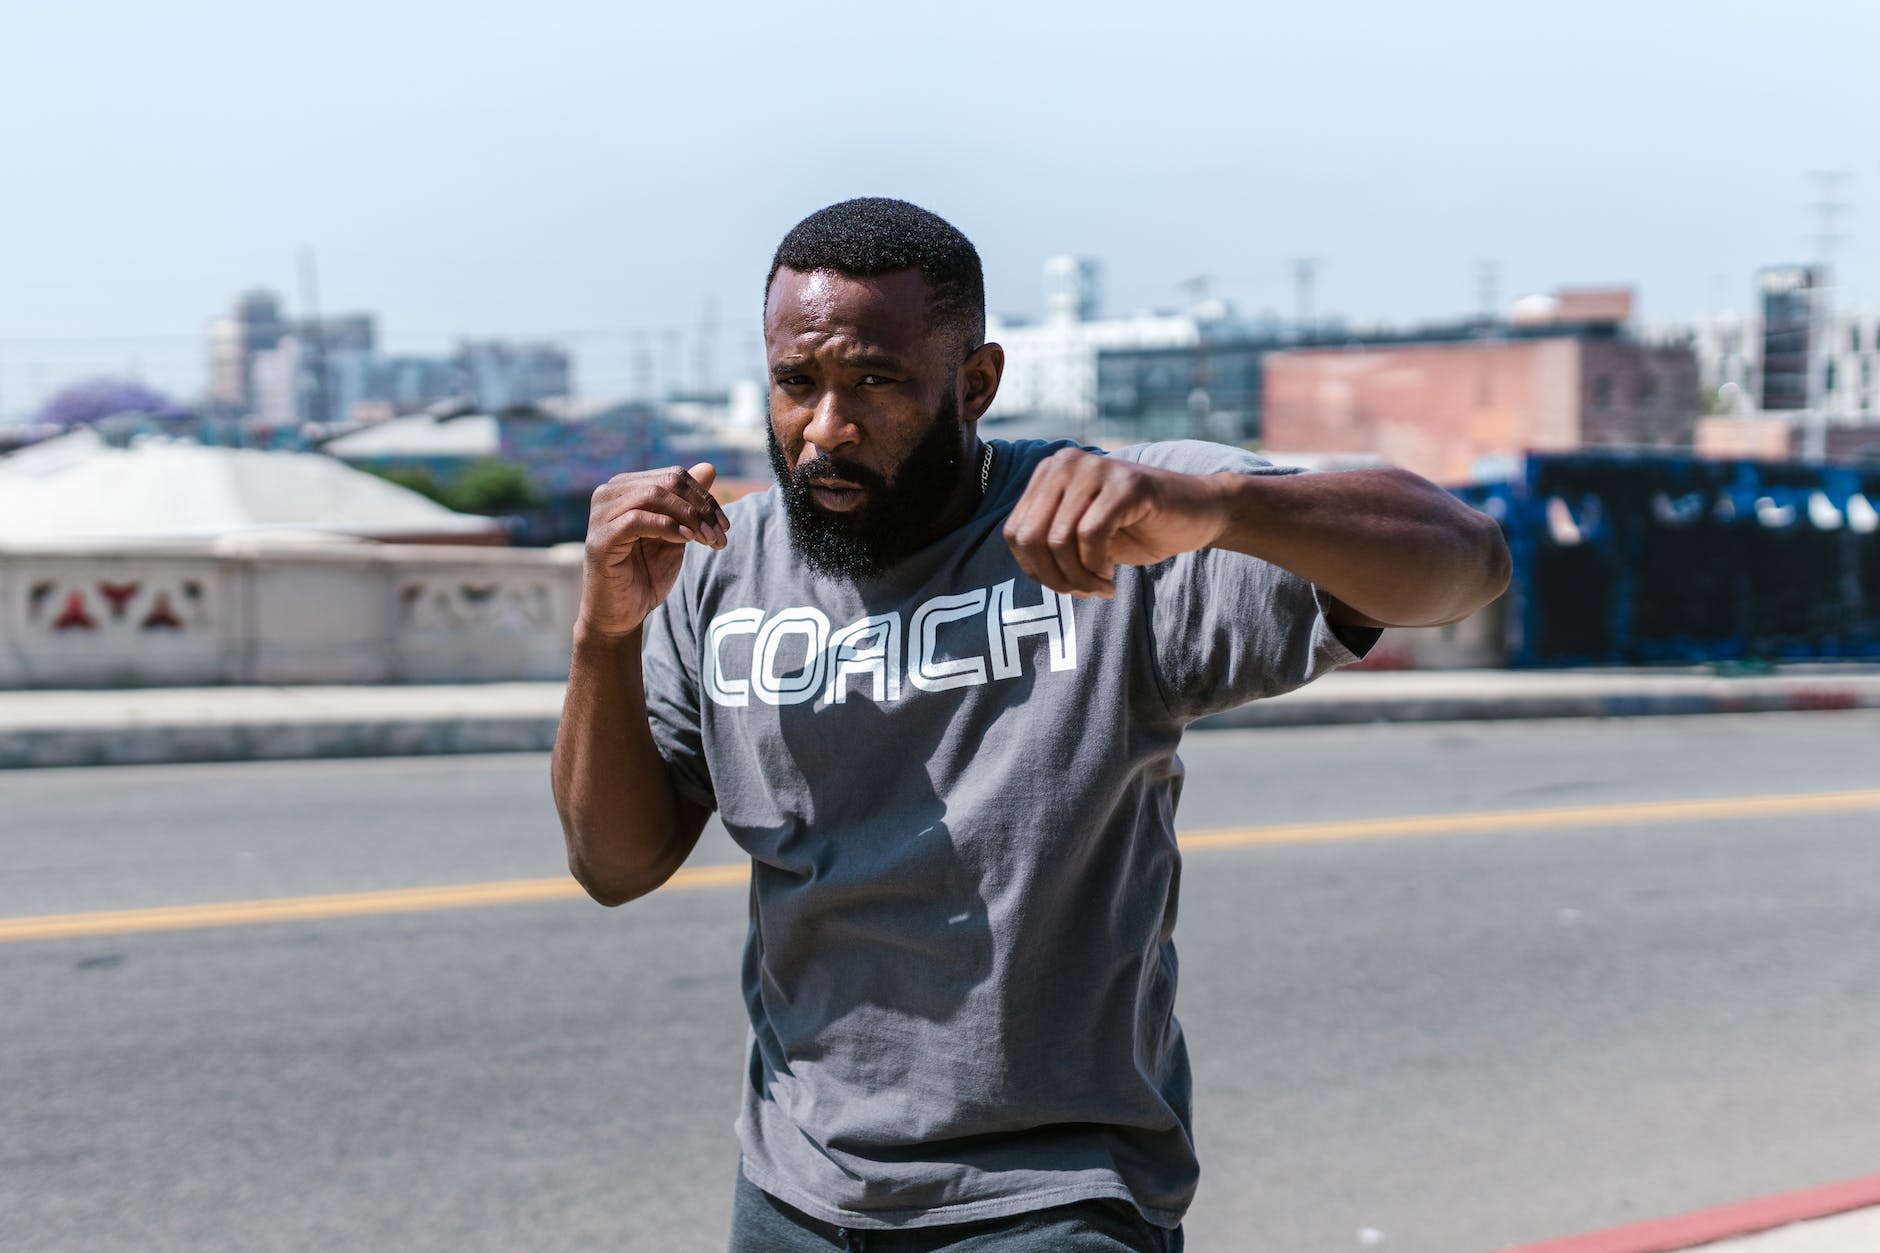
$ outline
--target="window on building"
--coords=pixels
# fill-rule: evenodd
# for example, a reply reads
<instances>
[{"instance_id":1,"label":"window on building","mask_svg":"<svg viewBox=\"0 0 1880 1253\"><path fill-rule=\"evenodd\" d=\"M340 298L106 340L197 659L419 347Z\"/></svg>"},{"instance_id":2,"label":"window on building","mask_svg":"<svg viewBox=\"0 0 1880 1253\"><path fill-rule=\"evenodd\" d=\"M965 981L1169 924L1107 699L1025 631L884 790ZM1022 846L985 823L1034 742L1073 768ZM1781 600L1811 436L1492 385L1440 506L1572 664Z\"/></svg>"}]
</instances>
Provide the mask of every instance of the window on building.
<instances>
[{"instance_id":1,"label":"window on building","mask_svg":"<svg viewBox=\"0 0 1880 1253\"><path fill-rule=\"evenodd\" d=\"M1602 374L1595 377L1593 389L1593 398L1595 407L1602 410L1611 409L1614 393L1614 384L1611 376Z\"/></svg>"},{"instance_id":2,"label":"window on building","mask_svg":"<svg viewBox=\"0 0 1880 1253\"><path fill-rule=\"evenodd\" d=\"M1637 375L1634 382L1634 395L1635 403L1641 406L1649 406L1655 401L1657 394L1657 377L1648 371Z\"/></svg>"}]
</instances>

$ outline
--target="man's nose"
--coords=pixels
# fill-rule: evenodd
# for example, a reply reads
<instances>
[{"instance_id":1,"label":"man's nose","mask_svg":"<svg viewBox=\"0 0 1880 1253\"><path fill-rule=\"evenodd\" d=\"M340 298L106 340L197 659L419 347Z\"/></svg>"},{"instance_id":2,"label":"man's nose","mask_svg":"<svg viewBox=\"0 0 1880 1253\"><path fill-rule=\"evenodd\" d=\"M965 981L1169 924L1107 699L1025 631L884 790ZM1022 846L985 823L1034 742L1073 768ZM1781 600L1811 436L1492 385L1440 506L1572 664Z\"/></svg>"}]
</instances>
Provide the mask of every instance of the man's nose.
<instances>
[{"instance_id":1,"label":"man's nose","mask_svg":"<svg viewBox=\"0 0 1880 1253\"><path fill-rule=\"evenodd\" d=\"M812 446L819 453L830 453L850 447L860 442L863 432L838 388L827 388L819 396L810 422L804 432L805 443Z\"/></svg>"}]
</instances>

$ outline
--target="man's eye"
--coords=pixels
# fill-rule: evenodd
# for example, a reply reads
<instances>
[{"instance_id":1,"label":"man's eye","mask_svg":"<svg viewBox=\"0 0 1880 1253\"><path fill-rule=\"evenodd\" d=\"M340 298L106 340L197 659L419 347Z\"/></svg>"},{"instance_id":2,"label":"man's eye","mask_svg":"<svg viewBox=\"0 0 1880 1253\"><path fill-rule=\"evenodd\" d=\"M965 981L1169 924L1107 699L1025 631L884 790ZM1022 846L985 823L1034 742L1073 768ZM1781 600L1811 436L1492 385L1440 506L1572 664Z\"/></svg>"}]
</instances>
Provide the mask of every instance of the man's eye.
<instances>
[{"instance_id":1,"label":"man's eye","mask_svg":"<svg viewBox=\"0 0 1880 1253\"><path fill-rule=\"evenodd\" d=\"M875 374L865 374L860 380L863 385L886 385L891 384L894 380L886 376Z\"/></svg>"}]
</instances>

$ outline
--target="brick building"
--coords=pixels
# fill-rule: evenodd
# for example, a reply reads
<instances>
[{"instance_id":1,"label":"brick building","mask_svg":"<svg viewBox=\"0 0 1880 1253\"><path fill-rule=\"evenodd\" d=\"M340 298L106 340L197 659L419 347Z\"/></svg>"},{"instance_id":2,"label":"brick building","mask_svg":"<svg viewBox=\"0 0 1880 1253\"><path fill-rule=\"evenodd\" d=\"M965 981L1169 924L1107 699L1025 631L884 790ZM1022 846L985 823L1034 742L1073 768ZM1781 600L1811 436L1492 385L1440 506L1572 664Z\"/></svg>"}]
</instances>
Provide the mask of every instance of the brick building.
<instances>
[{"instance_id":1,"label":"brick building","mask_svg":"<svg viewBox=\"0 0 1880 1253\"><path fill-rule=\"evenodd\" d=\"M1267 355L1264 362L1263 445L1282 452L1371 453L1440 482L1456 484L1502 473L1526 452L1601 448L1690 449L1699 406L1696 359L1688 348L1645 345L1627 337L1611 322L1512 327L1510 334L1457 342L1398 343L1298 349Z\"/></svg>"}]
</instances>

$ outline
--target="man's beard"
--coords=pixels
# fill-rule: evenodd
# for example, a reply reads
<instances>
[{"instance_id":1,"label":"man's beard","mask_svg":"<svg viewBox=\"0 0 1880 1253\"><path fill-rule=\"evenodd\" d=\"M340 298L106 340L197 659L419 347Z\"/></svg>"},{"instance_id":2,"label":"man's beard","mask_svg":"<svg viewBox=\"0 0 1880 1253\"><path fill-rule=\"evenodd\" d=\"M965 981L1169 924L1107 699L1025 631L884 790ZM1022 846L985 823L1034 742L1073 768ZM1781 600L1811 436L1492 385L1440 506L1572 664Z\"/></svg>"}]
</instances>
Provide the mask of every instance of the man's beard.
<instances>
[{"instance_id":1,"label":"man's beard","mask_svg":"<svg viewBox=\"0 0 1880 1253\"><path fill-rule=\"evenodd\" d=\"M843 457L826 454L793 471L787 464L773 427L767 426L768 452L782 496L794 549L816 573L851 578L875 576L929 542L959 484L964 459L956 399L950 391L945 394L929 429L889 479ZM866 493L866 504L844 513L828 513L815 504L809 489L818 479L840 479L858 485Z\"/></svg>"}]
</instances>

